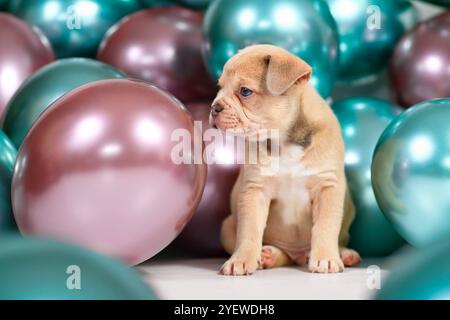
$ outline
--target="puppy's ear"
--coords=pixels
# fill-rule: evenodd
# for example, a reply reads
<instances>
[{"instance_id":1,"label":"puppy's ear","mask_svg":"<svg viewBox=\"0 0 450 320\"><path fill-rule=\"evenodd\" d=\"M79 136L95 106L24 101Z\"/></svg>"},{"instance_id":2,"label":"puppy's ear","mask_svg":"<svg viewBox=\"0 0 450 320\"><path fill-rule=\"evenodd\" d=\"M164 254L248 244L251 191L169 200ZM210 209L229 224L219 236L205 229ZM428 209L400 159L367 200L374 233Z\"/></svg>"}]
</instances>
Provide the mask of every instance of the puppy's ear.
<instances>
[{"instance_id":1,"label":"puppy's ear","mask_svg":"<svg viewBox=\"0 0 450 320\"><path fill-rule=\"evenodd\" d=\"M287 91L295 82L305 82L309 80L312 72L311 67L305 62L299 58L293 55L268 55L263 59L267 66L266 85L269 92L274 95L280 95Z\"/></svg>"}]
</instances>

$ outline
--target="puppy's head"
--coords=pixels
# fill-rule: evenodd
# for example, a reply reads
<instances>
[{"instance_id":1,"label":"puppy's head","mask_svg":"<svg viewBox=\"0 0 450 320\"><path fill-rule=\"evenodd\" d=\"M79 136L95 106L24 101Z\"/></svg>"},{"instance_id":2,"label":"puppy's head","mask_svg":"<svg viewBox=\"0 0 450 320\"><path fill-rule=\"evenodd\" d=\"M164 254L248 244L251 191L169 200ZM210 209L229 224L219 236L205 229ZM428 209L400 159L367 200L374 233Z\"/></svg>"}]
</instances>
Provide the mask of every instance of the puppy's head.
<instances>
[{"instance_id":1,"label":"puppy's head","mask_svg":"<svg viewBox=\"0 0 450 320\"><path fill-rule=\"evenodd\" d=\"M298 110L299 103L298 97L311 75L312 69L307 63L283 49L269 45L255 45L242 50L228 61L225 66L219 82L220 89L217 96L212 105L211 118L211 124L222 130L231 130L236 133L251 135L257 133L261 129L272 129L287 130L293 117Z\"/></svg>"}]
</instances>

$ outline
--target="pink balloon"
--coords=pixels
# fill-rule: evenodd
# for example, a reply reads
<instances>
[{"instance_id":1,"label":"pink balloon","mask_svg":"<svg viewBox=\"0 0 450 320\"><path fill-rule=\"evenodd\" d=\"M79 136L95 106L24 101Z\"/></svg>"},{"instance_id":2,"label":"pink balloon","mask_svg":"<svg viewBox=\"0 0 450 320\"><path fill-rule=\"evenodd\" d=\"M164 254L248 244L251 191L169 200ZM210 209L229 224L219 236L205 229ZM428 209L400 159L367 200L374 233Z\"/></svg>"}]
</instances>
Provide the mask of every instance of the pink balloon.
<instances>
[{"instance_id":1,"label":"pink balloon","mask_svg":"<svg viewBox=\"0 0 450 320\"><path fill-rule=\"evenodd\" d=\"M41 67L53 61L55 57L48 40L39 32L21 20L9 14L0 13L0 116L2 115L9 101L23 82L28 77Z\"/></svg>"},{"instance_id":2,"label":"pink balloon","mask_svg":"<svg viewBox=\"0 0 450 320\"><path fill-rule=\"evenodd\" d=\"M203 17L201 13L180 7L169 7L144 10L131 15L110 30L99 49L98 59L114 66L131 77L146 81L170 92L183 102L189 102L213 98L217 91L216 87L209 73L203 60L201 51L202 45L202 25Z\"/></svg>"},{"instance_id":3,"label":"pink balloon","mask_svg":"<svg viewBox=\"0 0 450 320\"><path fill-rule=\"evenodd\" d=\"M237 139L234 139L234 144L228 144L218 145L213 151L215 163L208 165L208 174L205 189L199 206L195 214L175 243L177 246L185 249L192 253L204 256L217 256L225 254L220 240L220 233L222 222L230 213L230 200L231 192L239 174L240 168L239 161L242 161L244 154L238 151ZM217 130L210 128L208 121L210 113L210 104L206 103L194 103L185 105L193 115L194 120L201 121L203 131L208 130ZM226 139L220 141L230 143L233 139ZM212 142L205 142L206 147Z\"/></svg>"},{"instance_id":4,"label":"pink balloon","mask_svg":"<svg viewBox=\"0 0 450 320\"><path fill-rule=\"evenodd\" d=\"M173 161L172 150L180 141L170 138L175 129L189 133L193 143L195 129L189 112L173 97L159 89L142 82L120 79L94 82L76 89L59 100L38 119L26 138L17 159L12 189L13 210L20 230L23 234L37 235L72 242L121 259L130 264L134 265L149 259L169 244L182 230L196 209L202 194L206 177L206 165L178 164Z\"/></svg>"},{"instance_id":5,"label":"pink balloon","mask_svg":"<svg viewBox=\"0 0 450 320\"><path fill-rule=\"evenodd\" d=\"M439 15L419 24L402 38L396 46L391 62L389 72L391 86L391 90L395 99L404 107L408 108L418 103L439 98L450 98L450 11L446 11Z\"/></svg>"}]
</instances>

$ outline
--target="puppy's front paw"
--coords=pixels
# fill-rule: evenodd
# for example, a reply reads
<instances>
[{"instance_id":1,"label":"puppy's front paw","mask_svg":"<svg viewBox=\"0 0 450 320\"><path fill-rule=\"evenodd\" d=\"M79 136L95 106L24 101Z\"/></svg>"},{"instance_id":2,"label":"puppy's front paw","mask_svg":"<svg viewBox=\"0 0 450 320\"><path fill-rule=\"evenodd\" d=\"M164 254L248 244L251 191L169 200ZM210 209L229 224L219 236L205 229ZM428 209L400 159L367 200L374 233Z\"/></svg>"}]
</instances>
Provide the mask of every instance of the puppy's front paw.
<instances>
[{"instance_id":1,"label":"puppy's front paw","mask_svg":"<svg viewBox=\"0 0 450 320\"><path fill-rule=\"evenodd\" d=\"M336 273L344 271L344 265L339 255L334 256L334 255L328 257L326 256L319 256L311 254L309 261L309 271L313 273Z\"/></svg>"},{"instance_id":2,"label":"puppy's front paw","mask_svg":"<svg viewBox=\"0 0 450 320\"><path fill-rule=\"evenodd\" d=\"M233 276L249 275L253 274L258 268L260 263L258 255L250 254L233 254L233 256L224 264L220 270L220 273L224 275L235 275Z\"/></svg>"}]
</instances>

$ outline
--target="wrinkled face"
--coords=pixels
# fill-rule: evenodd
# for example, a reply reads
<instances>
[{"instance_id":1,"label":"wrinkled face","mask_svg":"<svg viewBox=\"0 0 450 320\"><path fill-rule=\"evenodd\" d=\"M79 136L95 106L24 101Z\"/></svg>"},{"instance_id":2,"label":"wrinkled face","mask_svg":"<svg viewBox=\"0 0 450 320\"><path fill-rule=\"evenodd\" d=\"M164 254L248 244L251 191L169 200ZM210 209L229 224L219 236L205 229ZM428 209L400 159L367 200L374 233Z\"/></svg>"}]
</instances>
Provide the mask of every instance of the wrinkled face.
<instances>
[{"instance_id":1,"label":"wrinkled face","mask_svg":"<svg viewBox=\"0 0 450 320\"><path fill-rule=\"evenodd\" d=\"M299 105L298 92L309 78L311 69L304 61L277 47L265 45L259 45L246 48L230 59L225 66L219 82L220 89L217 96L212 105L211 118L211 124L222 130L229 130L236 134L253 135L263 129L286 129L289 124L287 120L294 117Z\"/></svg>"}]
</instances>

